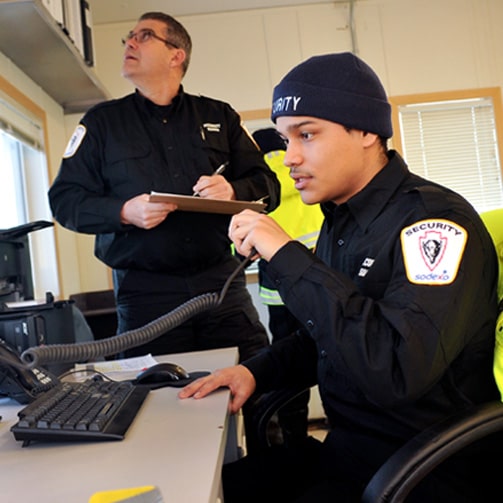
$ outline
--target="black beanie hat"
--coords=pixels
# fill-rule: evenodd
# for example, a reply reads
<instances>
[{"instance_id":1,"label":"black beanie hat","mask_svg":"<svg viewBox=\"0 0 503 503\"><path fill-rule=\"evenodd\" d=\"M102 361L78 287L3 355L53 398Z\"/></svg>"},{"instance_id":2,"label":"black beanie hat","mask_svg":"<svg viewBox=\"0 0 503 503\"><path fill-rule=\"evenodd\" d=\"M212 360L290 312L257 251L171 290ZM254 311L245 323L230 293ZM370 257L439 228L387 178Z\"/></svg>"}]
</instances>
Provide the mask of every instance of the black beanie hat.
<instances>
[{"instance_id":1,"label":"black beanie hat","mask_svg":"<svg viewBox=\"0 0 503 503\"><path fill-rule=\"evenodd\" d=\"M347 127L373 133L386 138L392 138L391 108L383 86L375 72L362 60L350 52L345 52L311 57L293 68L274 89L271 118L274 123L279 116L311 116L341 124Z\"/></svg>"},{"instance_id":2,"label":"black beanie hat","mask_svg":"<svg viewBox=\"0 0 503 503\"><path fill-rule=\"evenodd\" d=\"M265 129L260 129L253 132L252 135L254 139L263 153L266 154L270 152L281 150L286 151L286 145L285 141L277 131L276 129L272 128L263 128Z\"/></svg>"}]
</instances>

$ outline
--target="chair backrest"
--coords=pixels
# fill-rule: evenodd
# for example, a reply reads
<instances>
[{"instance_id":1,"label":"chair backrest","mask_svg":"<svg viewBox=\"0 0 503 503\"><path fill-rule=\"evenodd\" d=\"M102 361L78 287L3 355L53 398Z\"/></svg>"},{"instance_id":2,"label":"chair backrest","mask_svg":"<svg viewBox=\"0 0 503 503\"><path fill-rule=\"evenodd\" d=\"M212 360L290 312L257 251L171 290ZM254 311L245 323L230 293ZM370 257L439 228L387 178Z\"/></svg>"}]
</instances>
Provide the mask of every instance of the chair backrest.
<instances>
[{"instance_id":1,"label":"chair backrest","mask_svg":"<svg viewBox=\"0 0 503 503\"><path fill-rule=\"evenodd\" d=\"M117 321L116 304L113 289L105 290L85 292L70 295L69 299L75 302L75 306L80 310L86 322L92 333L95 340L99 340L110 337L116 334L117 328Z\"/></svg>"},{"instance_id":2,"label":"chair backrest","mask_svg":"<svg viewBox=\"0 0 503 503\"><path fill-rule=\"evenodd\" d=\"M500 303L500 309L503 309L503 208L497 209L481 213L481 217L485 224L494 242L499 260L498 299ZM503 400L503 310L499 315L496 327L495 339L494 366L494 375Z\"/></svg>"}]
</instances>

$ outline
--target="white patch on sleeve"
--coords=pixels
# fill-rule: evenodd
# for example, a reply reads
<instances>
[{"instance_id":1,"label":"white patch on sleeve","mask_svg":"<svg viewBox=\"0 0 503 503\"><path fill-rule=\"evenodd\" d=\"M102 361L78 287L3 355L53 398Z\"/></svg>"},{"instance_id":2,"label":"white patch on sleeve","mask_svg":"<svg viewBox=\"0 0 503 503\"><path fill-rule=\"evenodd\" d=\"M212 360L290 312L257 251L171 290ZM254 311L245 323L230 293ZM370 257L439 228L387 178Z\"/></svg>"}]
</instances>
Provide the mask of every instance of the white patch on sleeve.
<instances>
[{"instance_id":1,"label":"white patch on sleeve","mask_svg":"<svg viewBox=\"0 0 503 503\"><path fill-rule=\"evenodd\" d=\"M440 219L430 219L417 222L401 230L401 240L403 257L407 276L410 282L415 284L436 285L444 285L452 283L456 278L464 251L467 239L466 229L451 221Z\"/></svg>"},{"instance_id":2,"label":"white patch on sleeve","mask_svg":"<svg viewBox=\"0 0 503 503\"><path fill-rule=\"evenodd\" d=\"M86 132L86 128L80 123L76 128L69 141L63 156L63 158L68 158L73 156L76 152L85 136Z\"/></svg>"}]
</instances>

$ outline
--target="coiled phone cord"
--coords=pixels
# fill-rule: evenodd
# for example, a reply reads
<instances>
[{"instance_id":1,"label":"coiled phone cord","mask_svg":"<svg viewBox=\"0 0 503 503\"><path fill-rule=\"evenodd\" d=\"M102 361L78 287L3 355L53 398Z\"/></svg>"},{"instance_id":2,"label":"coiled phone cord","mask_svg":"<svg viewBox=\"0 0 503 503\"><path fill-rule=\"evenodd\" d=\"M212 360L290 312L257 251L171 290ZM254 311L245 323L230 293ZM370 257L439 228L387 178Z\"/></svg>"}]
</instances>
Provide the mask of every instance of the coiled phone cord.
<instances>
[{"instance_id":1,"label":"coiled phone cord","mask_svg":"<svg viewBox=\"0 0 503 503\"><path fill-rule=\"evenodd\" d=\"M93 361L97 358L112 355L149 342L178 326L198 314L219 306L223 300L231 283L237 275L249 265L257 252L253 248L250 253L239 265L228 278L220 292L210 292L194 297L166 314L139 328L132 330L100 340L88 342L80 342L69 344L58 344L30 347L21 354L21 358L30 368L48 363L78 362Z\"/></svg>"}]
</instances>

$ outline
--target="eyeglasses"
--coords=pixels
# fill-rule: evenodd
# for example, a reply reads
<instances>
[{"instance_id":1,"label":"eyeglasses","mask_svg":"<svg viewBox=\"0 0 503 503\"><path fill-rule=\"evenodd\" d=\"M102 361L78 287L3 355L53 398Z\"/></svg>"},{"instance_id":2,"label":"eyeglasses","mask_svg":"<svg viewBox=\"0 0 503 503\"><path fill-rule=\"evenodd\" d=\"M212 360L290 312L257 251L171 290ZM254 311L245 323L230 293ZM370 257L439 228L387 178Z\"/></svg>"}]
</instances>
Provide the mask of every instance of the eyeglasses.
<instances>
[{"instance_id":1,"label":"eyeglasses","mask_svg":"<svg viewBox=\"0 0 503 503\"><path fill-rule=\"evenodd\" d=\"M155 39L161 41L167 45L177 49L180 47L178 45L171 42L158 36L153 30L149 29L142 29L137 32L130 31L121 41L124 46L129 40L134 39L137 43L142 44L147 42L152 39Z\"/></svg>"}]
</instances>

